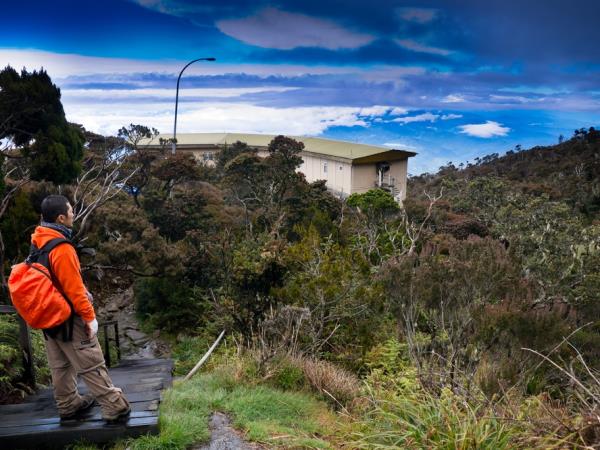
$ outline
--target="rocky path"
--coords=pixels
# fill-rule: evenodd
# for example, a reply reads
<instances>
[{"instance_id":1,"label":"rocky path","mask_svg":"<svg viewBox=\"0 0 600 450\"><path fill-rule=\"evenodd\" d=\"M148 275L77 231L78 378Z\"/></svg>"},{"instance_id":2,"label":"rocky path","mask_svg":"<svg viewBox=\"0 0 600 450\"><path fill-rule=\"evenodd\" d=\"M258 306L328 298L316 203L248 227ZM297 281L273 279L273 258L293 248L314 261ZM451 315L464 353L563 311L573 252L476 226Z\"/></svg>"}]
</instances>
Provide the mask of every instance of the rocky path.
<instances>
[{"instance_id":1,"label":"rocky path","mask_svg":"<svg viewBox=\"0 0 600 450\"><path fill-rule=\"evenodd\" d=\"M231 427L229 418L224 414L217 412L212 415L209 425L211 430L211 439L209 443L200 446L192 447L192 450L255 450L264 449L264 447L259 446L246 442L240 437L238 432Z\"/></svg>"},{"instance_id":2,"label":"rocky path","mask_svg":"<svg viewBox=\"0 0 600 450\"><path fill-rule=\"evenodd\" d=\"M120 343L122 355L130 359L138 358L142 359L160 357L168 354L168 348L157 340L158 336L150 336L141 331L135 313L135 305L133 287L122 291L118 291L104 302L104 305L97 307L100 324L104 321L117 320L119 325Z\"/></svg>"}]
</instances>

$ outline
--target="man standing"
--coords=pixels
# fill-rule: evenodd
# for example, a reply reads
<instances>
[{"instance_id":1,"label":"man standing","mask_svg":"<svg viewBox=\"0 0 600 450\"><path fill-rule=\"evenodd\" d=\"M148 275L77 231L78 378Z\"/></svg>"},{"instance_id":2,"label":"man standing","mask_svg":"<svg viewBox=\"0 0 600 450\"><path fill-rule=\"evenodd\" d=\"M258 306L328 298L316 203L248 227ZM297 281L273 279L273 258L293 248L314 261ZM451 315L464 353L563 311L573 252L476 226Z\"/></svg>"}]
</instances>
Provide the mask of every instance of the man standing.
<instances>
[{"instance_id":1,"label":"man standing","mask_svg":"<svg viewBox=\"0 0 600 450\"><path fill-rule=\"evenodd\" d=\"M114 386L109 376L97 337L98 326L90 294L85 287L80 270L80 263L75 248L66 242L51 250L49 256L49 264L55 285L72 305L72 319L52 329L44 330L46 349L54 390L54 395L58 411L62 420L71 419L94 404L94 399L100 404L103 418L109 422L116 421L127 418L131 410L127 400L120 389ZM58 195L50 195L44 199L41 206L42 222L35 230L31 238L32 244L39 249L52 240L58 238L71 239L73 220L73 209L66 197ZM91 393L81 396L77 389L77 375L81 376Z\"/></svg>"}]
</instances>

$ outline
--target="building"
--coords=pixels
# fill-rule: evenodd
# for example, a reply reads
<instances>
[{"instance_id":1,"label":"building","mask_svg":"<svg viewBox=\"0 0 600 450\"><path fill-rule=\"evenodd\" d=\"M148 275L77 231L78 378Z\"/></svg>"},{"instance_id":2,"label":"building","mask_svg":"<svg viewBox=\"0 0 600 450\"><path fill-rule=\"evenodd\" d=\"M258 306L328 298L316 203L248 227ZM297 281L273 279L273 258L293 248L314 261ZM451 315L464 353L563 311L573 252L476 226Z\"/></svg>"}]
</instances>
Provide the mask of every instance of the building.
<instances>
[{"instance_id":1,"label":"building","mask_svg":"<svg viewBox=\"0 0 600 450\"><path fill-rule=\"evenodd\" d=\"M344 197L354 193L363 193L378 186L389 191L398 201L402 201L406 196L407 169L408 159L417 153L403 150L318 138L289 136L305 144L304 150L301 154L303 162L298 170L306 176L307 181L325 180L328 188ZM276 135L229 133L187 133L177 135L177 151L192 152L198 159L212 165L217 152L225 146L239 141L244 142L249 146L258 149L260 156L266 156L268 144ZM168 139L173 136L162 135L149 143L150 147L158 144L160 137Z\"/></svg>"}]
</instances>

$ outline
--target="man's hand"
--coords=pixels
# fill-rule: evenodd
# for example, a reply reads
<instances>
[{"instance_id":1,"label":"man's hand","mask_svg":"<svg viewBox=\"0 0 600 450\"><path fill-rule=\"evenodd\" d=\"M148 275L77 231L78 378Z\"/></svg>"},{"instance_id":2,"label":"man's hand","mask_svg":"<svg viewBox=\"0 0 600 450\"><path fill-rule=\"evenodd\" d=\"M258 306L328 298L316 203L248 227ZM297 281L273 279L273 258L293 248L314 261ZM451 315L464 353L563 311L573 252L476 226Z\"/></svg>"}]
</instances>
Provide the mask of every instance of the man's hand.
<instances>
[{"instance_id":1,"label":"man's hand","mask_svg":"<svg viewBox=\"0 0 600 450\"><path fill-rule=\"evenodd\" d=\"M93 320L89 322L86 322L85 326L87 334L90 339L94 337L97 333L98 329L98 323L96 319Z\"/></svg>"}]
</instances>

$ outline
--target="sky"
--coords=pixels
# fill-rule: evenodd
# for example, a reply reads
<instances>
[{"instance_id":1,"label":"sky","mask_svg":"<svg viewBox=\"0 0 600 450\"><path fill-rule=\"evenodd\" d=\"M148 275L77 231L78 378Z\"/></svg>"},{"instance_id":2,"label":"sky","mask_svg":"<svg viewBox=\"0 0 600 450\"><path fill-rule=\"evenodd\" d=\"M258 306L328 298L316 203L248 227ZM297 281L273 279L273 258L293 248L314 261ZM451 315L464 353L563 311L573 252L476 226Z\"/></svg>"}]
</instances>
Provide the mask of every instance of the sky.
<instances>
[{"instance_id":1,"label":"sky","mask_svg":"<svg viewBox=\"0 0 600 450\"><path fill-rule=\"evenodd\" d=\"M178 132L238 132L315 136L414 151L419 154L409 161L409 174L432 172L451 161L457 165L494 152L502 154L520 144L523 148L556 143L560 134L570 138L575 128L600 126L600 0L423 0L419 1L367 0L358 1L166 0L0 0L0 68L8 65L29 70L44 68L60 88L67 119L98 133L111 134L131 123L156 127L162 133L172 133L177 75L189 60L213 56L217 62L197 62L184 71L180 84Z\"/></svg>"}]
</instances>

